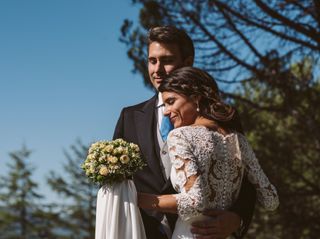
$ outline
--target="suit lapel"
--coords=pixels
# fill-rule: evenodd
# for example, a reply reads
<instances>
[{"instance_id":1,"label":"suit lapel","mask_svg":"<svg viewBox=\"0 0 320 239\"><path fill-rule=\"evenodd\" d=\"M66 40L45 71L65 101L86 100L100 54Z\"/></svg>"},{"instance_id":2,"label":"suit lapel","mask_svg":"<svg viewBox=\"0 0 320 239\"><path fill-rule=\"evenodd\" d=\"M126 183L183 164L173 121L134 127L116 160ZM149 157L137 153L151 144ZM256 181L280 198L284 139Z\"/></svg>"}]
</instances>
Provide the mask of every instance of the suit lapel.
<instances>
[{"instance_id":1,"label":"suit lapel","mask_svg":"<svg viewBox=\"0 0 320 239\"><path fill-rule=\"evenodd\" d=\"M155 114L155 108L157 96L152 97L144 106L141 110L135 111L134 116L134 121L136 126L139 144L141 148L142 153L147 161L149 167L157 179L163 179L163 177L158 156L157 156L155 148L160 146L154 144L155 134L154 130ZM164 179L163 181L159 186L164 184Z\"/></svg>"}]
</instances>

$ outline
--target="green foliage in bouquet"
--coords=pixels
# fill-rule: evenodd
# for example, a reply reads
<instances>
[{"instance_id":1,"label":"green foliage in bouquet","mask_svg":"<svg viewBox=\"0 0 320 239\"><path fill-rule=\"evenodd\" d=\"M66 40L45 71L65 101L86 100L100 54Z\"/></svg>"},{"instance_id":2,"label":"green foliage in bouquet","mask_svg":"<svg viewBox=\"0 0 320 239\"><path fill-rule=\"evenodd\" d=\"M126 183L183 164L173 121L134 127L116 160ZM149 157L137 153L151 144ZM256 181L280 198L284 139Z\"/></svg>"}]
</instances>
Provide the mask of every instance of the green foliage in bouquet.
<instances>
[{"instance_id":1,"label":"green foliage in bouquet","mask_svg":"<svg viewBox=\"0 0 320 239\"><path fill-rule=\"evenodd\" d=\"M127 142L122 139L117 139L110 141L99 141L91 145L88 151L88 155L84 162L81 166L87 175L92 181L101 185L106 184L111 184L125 180L132 177L134 173L141 169L147 164L142 160L139 147L136 144Z\"/></svg>"}]
</instances>

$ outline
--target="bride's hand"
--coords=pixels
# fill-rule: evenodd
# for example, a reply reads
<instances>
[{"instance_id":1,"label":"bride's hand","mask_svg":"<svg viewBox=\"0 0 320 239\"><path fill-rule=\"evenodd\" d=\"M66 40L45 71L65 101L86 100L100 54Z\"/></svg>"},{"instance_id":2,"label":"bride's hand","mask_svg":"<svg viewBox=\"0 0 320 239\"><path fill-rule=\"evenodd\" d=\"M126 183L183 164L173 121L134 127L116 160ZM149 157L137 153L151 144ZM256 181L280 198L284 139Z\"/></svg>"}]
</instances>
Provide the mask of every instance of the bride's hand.
<instances>
[{"instance_id":1,"label":"bride's hand","mask_svg":"<svg viewBox=\"0 0 320 239\"><path fill-rule=\"evenodd\" d=\"M159 204L159 199L158 201L157 195L145 193L138 192L137 194L138 198L138 205L140 208L147 209L156 209L158 204Z\"/></svg>"},{"instance_id":2,"label":"bride's hand","mask_svg":"<svg viewBox=\"0 0 320 239\"><path fill-rule=\"evenodd\" d=\"M195 234L195 238L200 239L223 239L229 236L239 228L240 224L240 217L236 214L232 212L228 211L218 210L208 210L203 213L212 219L207 219L203 221L197 221L192 224L191 233Z\"/></svg>"}]
</instances>

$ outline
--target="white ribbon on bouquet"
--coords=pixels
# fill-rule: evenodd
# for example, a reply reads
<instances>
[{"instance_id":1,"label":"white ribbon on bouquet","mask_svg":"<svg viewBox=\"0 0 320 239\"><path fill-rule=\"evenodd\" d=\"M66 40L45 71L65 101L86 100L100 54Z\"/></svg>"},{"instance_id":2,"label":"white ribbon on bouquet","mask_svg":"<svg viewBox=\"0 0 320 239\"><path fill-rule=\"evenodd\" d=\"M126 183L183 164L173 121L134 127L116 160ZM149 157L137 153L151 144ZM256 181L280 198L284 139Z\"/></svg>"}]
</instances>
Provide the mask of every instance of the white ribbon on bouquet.
<instances>
[{"instance_id":1,"label":"white ribbon on bouquet","mask_svg":"<svg viewBox=\"0 0 320 239\"><path fill-rule=\"evenodd\" d=\"M146 239L143 223L139 209L137 205L137 192L134 184L132 180L123 180L125 181L111 185L103 185L98 192L97 198L96 215L96 222L95 239Z\"/></svg>"}]
</instances>

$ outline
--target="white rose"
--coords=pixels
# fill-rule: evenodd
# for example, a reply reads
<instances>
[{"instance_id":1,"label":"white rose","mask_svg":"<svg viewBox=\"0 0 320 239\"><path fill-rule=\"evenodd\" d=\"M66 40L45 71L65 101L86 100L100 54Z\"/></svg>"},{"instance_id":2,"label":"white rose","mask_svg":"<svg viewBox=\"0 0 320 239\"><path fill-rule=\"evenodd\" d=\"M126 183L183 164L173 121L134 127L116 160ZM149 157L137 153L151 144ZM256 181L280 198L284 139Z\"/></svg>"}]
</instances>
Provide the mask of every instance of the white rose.
<instances>
[{"instance_id":1,"label":"white rose","mask_svg":"<svg viewBox=\"0 0 320 239\"><path fill-rule=\"evenodd\" d=\"M121 163L126 164L130 161L130 159L128 155L122 155L120 158Z\"/></svg>"},{"instance_id":2,"label":"white rose","mask_svg":"<svg viewBox=\"0 0 320 239\"><path fill-rule=\"evenodd\" d=\"M99 174L103 176L106 176L108 173L109 172L107 167L106 166L102 166L99 171Z\"/></svg>"},{"instance_id":3,"label":"white rose","mask_svg":"<svg viewBox=\"0 0 320 239\"><path fill-rule=\"evenodd\" d=\"M108 161L114 164L118 162L118 158L114 156L109 156L107 159Z\"/></svg>"}]
</instances>

